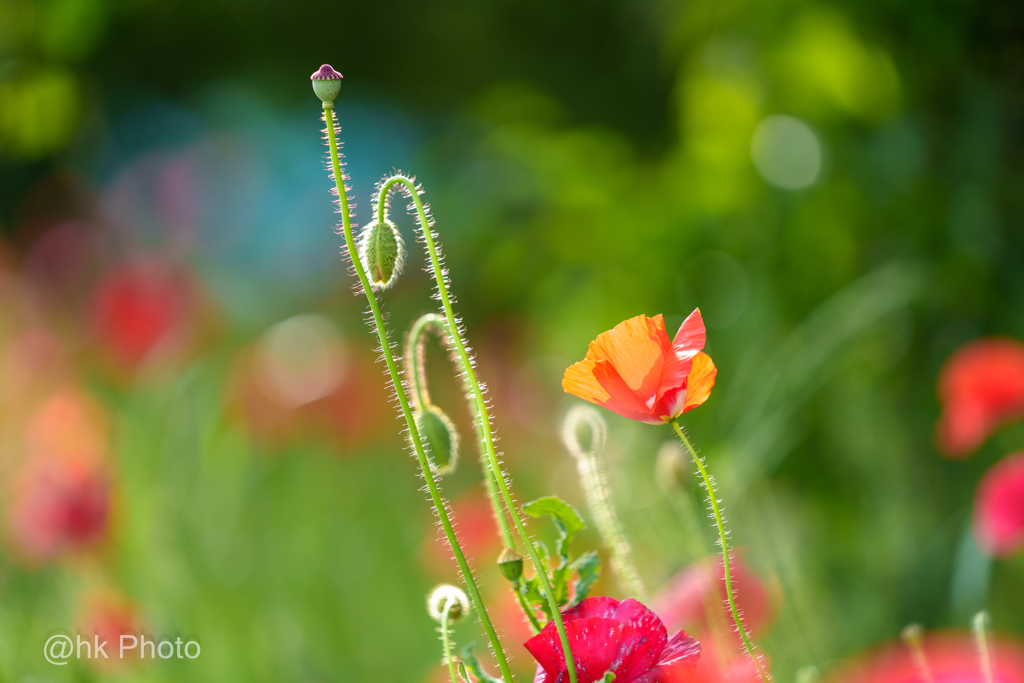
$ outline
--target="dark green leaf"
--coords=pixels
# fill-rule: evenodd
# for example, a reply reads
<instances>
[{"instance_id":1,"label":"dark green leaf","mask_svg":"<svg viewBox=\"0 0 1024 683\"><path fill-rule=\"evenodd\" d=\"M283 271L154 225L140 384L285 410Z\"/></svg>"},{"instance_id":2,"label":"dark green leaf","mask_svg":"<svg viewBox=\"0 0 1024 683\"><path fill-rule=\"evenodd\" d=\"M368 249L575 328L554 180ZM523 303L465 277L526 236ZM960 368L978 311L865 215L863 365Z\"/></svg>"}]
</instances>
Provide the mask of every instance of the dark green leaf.
<instances>
[{"instance_id":1,"label":"dark green leaf","mask_svg":"<svg viewBox=\"0 0 1024 683\"><path fill-rule=\"evenodd\" d=\"M577 604L588 596L590 591L600 574L601 565L600 560L596 553L592 551L588 551L575 560L572 564L572 568L578 572L579 577L574 583L574 597L573 604Z\"/></svg>"},{"instance_id":2,"label":"dark green leaf","mask_svg":"<svg viewBox=\"0 0 1024 683\"><path fill-rule=\"evenodd\" d=\"M557 552L564 560L568 562L569 545L576 533L587 527L578 512L570 505L556 496L546 496L526 503L522 508L525 513L536 518L549 515L555 522L560 532L560 536L557 548Z\"/></svg>"}]
</instances>

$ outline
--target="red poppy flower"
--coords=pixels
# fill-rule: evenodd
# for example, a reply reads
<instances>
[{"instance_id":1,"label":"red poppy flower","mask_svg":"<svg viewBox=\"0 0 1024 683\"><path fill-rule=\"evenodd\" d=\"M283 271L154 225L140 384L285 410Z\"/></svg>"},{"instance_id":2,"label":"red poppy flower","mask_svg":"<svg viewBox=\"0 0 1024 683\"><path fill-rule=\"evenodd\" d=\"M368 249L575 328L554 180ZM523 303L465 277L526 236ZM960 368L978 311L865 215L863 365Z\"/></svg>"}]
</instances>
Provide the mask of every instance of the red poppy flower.
<instances>
[{"instance_id":1,"label":"red poppy flower","mask_svg":"<svg viewBox=\"0 0 1024 683\"><path fill-rule=\"evenodd\" d=\"M631 419L652 424L665 423L706 401L714 384L717 371L709 356L702 352L706 339L706 331L698 308L683 323L670 343L662 314L651 318L641 315L624 321L611 330L600 334L590 345L585 359L569 367L565 372L562 384L565 391Z\"/></svg>"},{"instance_id":2,"label":"red poppy flower","mask_svg":"<svg viewBox=\"0 0 1024 683\"><path fill-rule=\"evenodd\" d=\"M944 407L937 426L937 439L942 452L955 457L965 456L980 446L1000 424L1024 415L1024 345L1014 340L994 338L974 341L961 348L946 362L939 379L939 395Z\"/></svg>"},{"instance_id":3,"label":"red poppy flower","mask_svg":"<svg viewBox=\"0 0 1024 683\"><path fill-rule=\"evenodd\" d=\"M739 641L728 606L724 580L724 564L721 556L705 557L692 563L677 573L660 593L652 599L651 605L669 628L689 627L701 631L717 628L731 634ZM731 574L737 605L741 612L748 630L752 632L767 624L772 617L773 605L763 582L751 568L735 555L730 563Z\"/></svg>"},{"instance_id":4,"label":"red poppy flower","mask_svg":"<svg viewBox=\"0 0 1024 683\"><path fill-rule=\"evenodd\" d=\"M1024 450L1008 457L998 463L987 472L979 484L975 506L974 523L975 534L980 546L992 555L1005 556L1012 554L1024 547Z\"/></svg>"},{"instance_id":5,"label":"red poppy flower","mask_svg":"<svg viewBox=\"0 0 1024 683\"><path fill-rule=\"evenodd\" d=\"M919 683L923 680L929 680L935 683L987 683L981 659L972 636L968 634L947 634L931 635L922 646L930 675L926 679L922 677L922 672L907 648L902 645L889 646L857 662L842 668L835 674L824 679L829 683ZM1018 643L994 637L990 642L991 647L992 683L1024 683L1024 651Z\"/></svg>"},{"instance_id":6,"label":"red poppy flower","mask_svg":"<svg viewBox=\"0 0 1024 683\"><path fill-rule=\"evenodd\" d=\"M669 638L665 627L656 614L634 599L627 599L621 602L608 597L590 597L562 614L577 673L577 683L591 683L601 680L606 672L615 673L615 683L668 683L676 670L694 667L700 656L700 644L682 630ZM568 679L566 664L555 622L549 622L541 632L526 642L525 647L539 663L534 683L565 683Z\"/></svg>"},{"instance_id":7,"label":"red poppy flower","mask_svg":"<svg viewBox=\"0 0 1024 683\"><path fill-rule=\"evenodd\" d=\"M185 274L158 262L140 259L120 266L105 275L94 294L93 309L94 324L107 348L120 361L129 366L136 366L148 358L154 351L163 350L168 346L179 346L185 336L193 310L191 284Z\"/></svg>"}]
</instances>

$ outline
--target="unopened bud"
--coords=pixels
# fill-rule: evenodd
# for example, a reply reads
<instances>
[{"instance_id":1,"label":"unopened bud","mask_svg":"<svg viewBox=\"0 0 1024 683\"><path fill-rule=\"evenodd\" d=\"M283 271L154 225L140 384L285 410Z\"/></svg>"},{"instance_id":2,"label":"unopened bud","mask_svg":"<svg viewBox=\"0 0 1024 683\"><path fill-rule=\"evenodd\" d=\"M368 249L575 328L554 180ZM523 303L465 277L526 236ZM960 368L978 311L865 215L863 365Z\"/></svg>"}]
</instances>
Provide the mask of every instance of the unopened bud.
<instances>
[{"instance_id":1,"label":"unopened bud","mask_svg":"<svg viewBox=\"0 0 1024 683\"><path fill-rule=\"evenodd\" d=\"M416 424L422 439L427 448L427 454L434 472L443 475L454 471L457 464L459 447L459 435L453 423L441 409L435 405L431 404L426 406L424 410L416 416Z\"/></svg>"},{"instance_id":2,"label":"unopened bud","mask_svg":"<svg viewBox=\"0 0 1024 683\"><path fill-rule=\"evenodd\" d=\"M403 268L405 259L404 244L396 226L386 218L383 222L375 221L369 224L362 230L359 247L359 255L374 290L379 291L389 288L398 278Z\"/></svg>"},{"instance_id":3,"label":"unopened bud","mask_svg":"<svg viewBox=\"0 0 1024 683\"><path fill-rule=\"evenodd\" d=\"M684 487L689 475L689 462L686 453L681 444L671 440L665 442L658 451L655 468L656 482L665 493L670 493Z\"/></svg>"},{"instance_id":4,"label":"unopened bud","mask_svg":"<svg viewBox=\"0 0 1024 683\"><path fill-rule=\"evenodd\" d=\"M523 573L524 560L522 555L512 548L505 547L499 556L497 561L502 575L508 580L514 582L520 579Z\"/></svg>"},{"instance_id":5,"label":"unopened bud","mask_svg":"<svg viewBox=\"0 0 1024 683\"><path fill-rule=\"evenodd\" d=\"M451 603L448 609L448 621L455 622L469 614L470 608L468 597L462 589L449 584L440 584L429 593L427 599L427 606L430 616L436 621L441 622L446 607Z\"/></svg>"},{"instance_id":6,"label":"unopened bud","mask_svg":"<svg viewBox=\"0 0 1024 683\"><path fill-rule=\"evenodd\" d=\"M320 69L311 75L312 84L315 94L321 99L324 104L332 104L340 92L342 75L334 70L329 64L323 64Z\"/></svg>"}]
</instances>

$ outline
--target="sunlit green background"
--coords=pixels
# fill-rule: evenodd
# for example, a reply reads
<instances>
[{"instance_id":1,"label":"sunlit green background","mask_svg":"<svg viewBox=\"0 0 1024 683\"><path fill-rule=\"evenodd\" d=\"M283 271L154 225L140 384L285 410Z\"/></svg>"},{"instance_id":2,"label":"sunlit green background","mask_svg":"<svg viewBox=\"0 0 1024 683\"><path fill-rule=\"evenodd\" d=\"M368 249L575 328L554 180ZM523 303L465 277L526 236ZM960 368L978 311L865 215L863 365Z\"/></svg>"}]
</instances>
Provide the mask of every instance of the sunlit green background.
<instances>
[{"instance_id":1,"label":"sunlit green background","mask_svg":"<svg viewBox=\"0 0 1024 683\"><path fill-rule=\"evenodd\" d=\"M456 580L406 451L350 278L340 260L311 73L326 61L346 75L337 108L360 221L366 221L374 182L396 168L418 175L433 209L459 307L494 402L495 422L520 501L555 492L586 510L572 464L556 436L571 399L560 392L561 373L598 333L637 313L664 313L671 331L699 305L720 377L710 400L684 419L721 486L734 540L776 596L777 617L759 637L780 682L808 664L824 670L862 649L893 638L911 620L933 627L964 626L974 611L988 605L997 629L1024 634L1024 558L988 561L970 539L970 514L976 480L998 458L1024 445L1024 426L1005 427L967 462L945 461L934 446L936 376L944 360L965 341L992 333L1024 338L1024 10L1020 3L727 1L353 3L114 0L0 0L0 472L4 501L13 500L33 421L54 391L71 391L98 410L114 501L103 543L86 550L28 562L9 541L0 560L0 681L438 681L440 652L423 596L435 582ZM671 432L608 415L615 498L649 586L657 587L699 549L655 482L654 457ZM50 634L75 630L96 591L120 594L149 633L187 636L203 645L199 659L157 661L113 672L45 663L41 647ZM533 675L495 558L475 455L469 442L458 471L442 483L463 528L523 681ZM121 350L96 293L123 264L167 274L171 337ZM297 315L324 364L292 383L296 396L269 395L260 370L281 324ZM433 304L411 219L398 213L411 261L397 287L383 295L395 338ZM441 351L430 356L435 393L469 438L472 429ZM478 637L471 623L456 631L461 642ZM702 493L689 481L689 502L699 507ZM621 594L610 576L598 589Z\"/></svg>"}]
</instances>

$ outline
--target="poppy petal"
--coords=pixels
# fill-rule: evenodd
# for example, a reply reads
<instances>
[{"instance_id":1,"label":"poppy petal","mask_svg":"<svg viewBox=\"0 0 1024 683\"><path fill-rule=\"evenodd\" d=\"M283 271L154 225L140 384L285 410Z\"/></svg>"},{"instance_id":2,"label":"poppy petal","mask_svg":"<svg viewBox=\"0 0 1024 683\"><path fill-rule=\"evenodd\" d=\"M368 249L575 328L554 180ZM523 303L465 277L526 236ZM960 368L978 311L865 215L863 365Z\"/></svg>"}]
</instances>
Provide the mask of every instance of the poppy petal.
<instances>
[{"instance_id":1,"label":"poppy petal","mask_svg":"<svg viewBox=\"0 0 1024 683\"><path fill-rule=\"evenodd\" d=\"M709 397L717 376L717 370L709 355L699 351L693 358L693 366L687 380L687 386L683 412L687 411L704 403Z\"/></svg>"},{"instance_id":2,"label":"poppy petal","mask_svg":"<svg viewBox=\"0 0 1024 683\"><path fill-rule=\"evenodd\" d=\"M1019 452L1004 459L995 465L986 473L978 487L974 518L974 526L979 545L989 553L996 556L1009 556L1024 547L1024 452Z\"/></svg>"},{"instance_id":3,"label":"poppy petal","mask_svg":"<svg viewBox=\"0 0 1024 683\"><path fill-rule=\"evenodd\" d=\"M656 396L661 381L663 368L670 348L663 317L660 313L652 318L640 314L617 325L611 330L602 333L590 344L586 358L590 360L607 361L613 366L628 388L646 399Z\"/></svg>"},{"instance_id":4,"label":"poppy petal","mask_svg":"<svg viewBox=\"0 0 1024 683\"><path fill-rule=\"evenodd\" d=\"M706 343L706 329L698 307L683 322L673 340L672 345L677 357L681 360L692 358L697 352L702 350Z\"/></svg>"},{"instance_id":5,"label":"poppy petal","mask_svg":"<svg viewBox=\"0 0 1024 683\"><path fill-rule=\"evenodd\" d=\"M598 381L594 372L597 361L586 359L572 365L565 371L562 382L562 387L566 392L602 406L611 396Z\"/></svg>"}]
</instances>

